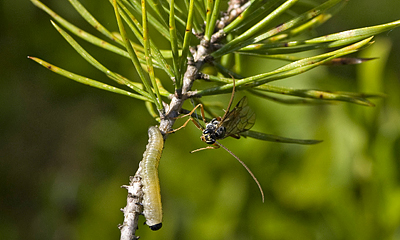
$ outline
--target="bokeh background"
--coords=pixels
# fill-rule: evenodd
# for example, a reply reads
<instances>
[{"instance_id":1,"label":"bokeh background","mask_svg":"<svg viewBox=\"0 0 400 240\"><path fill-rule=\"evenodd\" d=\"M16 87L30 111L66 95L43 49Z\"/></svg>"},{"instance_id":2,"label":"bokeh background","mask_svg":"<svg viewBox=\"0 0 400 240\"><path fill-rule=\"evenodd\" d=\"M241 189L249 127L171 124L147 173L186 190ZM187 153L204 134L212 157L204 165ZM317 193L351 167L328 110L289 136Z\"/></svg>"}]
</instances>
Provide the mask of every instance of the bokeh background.
<instances>
[{"instance_id":1,"label":"bokeh background","mask_svg":"<svg viewBox=\"0 0 400 240\"><path fill-rule=\"evenodd\" d=\"M249 101L257 116L255 130L287 137L325 140L320 145L308 146L264 142L251 139L227 139L222 142L245 162L258 178L266 193L266 200L263 204L256 185L237 161L222 149L189 154L191 150L205 146L199 139L200 131L191 125L168 138L160 165L160 177L164 215L164 224L161 230L153 232L144 225L137 233L143 239L390 239L400 239L400 46L400 28L375 37L376 44L356 55L360 57L379 57L379 59L357 66L322 67L278 83L287 86L342 91L384 92L387 98L373 100L375 107L365 107L347 103L313 106L289 106L263 100L250 96ZM73 72L99 80L106 80L105 76L87 63L70 47L50 24L48 15L35 7L27 0L0 1L0 100L1 125L0 130L0 239L119 239L118 224L122 223L123 216L119 209L126 205L126 190L120 188L135 172L147 143L147 127L158 124L150 117L141 101L85 86L50 72L26 57L36 56ZM399 0L352 0L339 14L312 34L316 36L354 28L380 24L400 19ZM134 76L130 61L79 41L91 53L109 68L129 76ZM108 1L81 0L82 4L108 28L116 30L113 11ZM42 0L45 4L73 23L90 32L96 33L75 11L67 0ZM284 63L249 58L244 65L249 75L279 66ZM204 100L220 102L222 107L226 107L229 95ZM236 101L244 94L237 93ZM164 84L171 90L171 84Z\"/></svg>"}]
</instances>

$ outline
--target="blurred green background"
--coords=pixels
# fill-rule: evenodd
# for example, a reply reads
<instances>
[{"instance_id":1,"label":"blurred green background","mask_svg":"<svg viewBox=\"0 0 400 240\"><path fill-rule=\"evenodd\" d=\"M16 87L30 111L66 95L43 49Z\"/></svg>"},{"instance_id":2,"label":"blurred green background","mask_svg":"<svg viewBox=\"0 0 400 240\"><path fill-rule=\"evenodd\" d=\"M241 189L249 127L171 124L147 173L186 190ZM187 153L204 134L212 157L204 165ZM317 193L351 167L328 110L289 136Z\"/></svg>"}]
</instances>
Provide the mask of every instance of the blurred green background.
<instances>
[{"instance_id":1,"label":"blurred green background","mask_svg":"<svg viewBox=\"0 0 400 240\"><path fill-rule=\"evenodd\" d=\"M192 124L168 138L159 168L164 214L164 224L161 230L153 232L144 225L137 233L143 239L362 239L400 239L400 58L400 28L376 37L376 43L356 56L380 58L358 66L322 67L278 83L292 87L348 91L383 92L389 96L384 99L373 99L377 107L371 108L346 103L316 106L288 106L249 97L250 104L258 116L254 130L295 138L320 139L325 142L312 146L303 146L265 142L249 139L227 139L222 142L245 162L258 178L266 193L266 200L263 204L256 185L237 160L221 149L190 154L191 150L205 146L199 139L200 133ZM105 76L87 63L68 45L51 25L49 16L35 7L27 0L0 1L0 72L2 77L0 91L1 104L0 187L0 239L119 239L118 224L122 223L123 215L119 210L126 205L126 190L120 188L136 170L147 143L147 127L157 124L146 111L143 102L76 83L49 71L32 61L27 56L36 56L73 72L99 80L106 80ZM315 36L360 27L389 22L400 19L398 0L352 0L339 14L315 32ZM89 52L114 71L133 77L133 69L129 60L120 58L83 42L79 41ZM105 26L115 31L116 27L112 8L107 1L81 0L82 4ZM75 11L67 0L42 1L69 21L91 32L96 33ZM284 63L255 59L246 61L245 66L249 75L267 68L273 68ZM224 108L230 98L227 94L218 98ZM238 93L235 99L239 100L243 93Z\"/></svg>"}]
</instances>

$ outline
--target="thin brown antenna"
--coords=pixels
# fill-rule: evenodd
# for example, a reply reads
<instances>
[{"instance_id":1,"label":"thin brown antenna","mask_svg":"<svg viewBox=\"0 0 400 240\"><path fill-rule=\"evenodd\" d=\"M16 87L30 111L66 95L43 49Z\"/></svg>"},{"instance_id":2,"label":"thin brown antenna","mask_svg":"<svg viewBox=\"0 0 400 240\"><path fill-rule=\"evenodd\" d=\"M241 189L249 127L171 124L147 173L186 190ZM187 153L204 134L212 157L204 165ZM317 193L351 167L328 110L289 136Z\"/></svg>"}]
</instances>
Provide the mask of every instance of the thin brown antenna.
<instances>
[{"instance_id":1,"label":"thin brown antenna","mask_svg":"<svg viewBox=\"0 0 400 240\"><path fill-rule=\"evenodd\" d=\"M251 171L243 161L242 161L233 153L227 148L223 145L217 141L214 142L219 146L223 148L234 157L238 160L251 176L256 183L260 191L262 197L262 201L264 204L264 193L262 188L259 182L252 172Z\"/></svg>"},{"instance_id":2,"label":"thin brown antenna","mask_svg":"<svg viewBox=\"0 0 400 240\"><path fill-rule=\"evenodd\" d=\"M226 117L227 114L230 110L230 108L232 104L234 98L235 90L235 78L232 76L231 76L233 80L233 87L231 97L227 108L224 115L223 116L221 120L222 123L223 121Z\"/></svg>"}]
</instances>

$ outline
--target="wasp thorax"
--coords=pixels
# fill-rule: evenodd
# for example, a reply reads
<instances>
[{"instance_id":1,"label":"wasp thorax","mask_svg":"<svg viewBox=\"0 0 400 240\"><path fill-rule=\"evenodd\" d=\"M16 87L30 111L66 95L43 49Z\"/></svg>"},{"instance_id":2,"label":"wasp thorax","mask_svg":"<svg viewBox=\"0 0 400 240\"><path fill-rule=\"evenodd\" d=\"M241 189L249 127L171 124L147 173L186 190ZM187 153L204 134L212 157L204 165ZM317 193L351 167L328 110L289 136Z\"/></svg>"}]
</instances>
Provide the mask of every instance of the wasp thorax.
<instances>
[{"instance_id":1,"label":"wasp thorax","mask_svg":"<svg viewBox=\"0 0 400 240\"><path fill-rule=\"evenodd\" d=\"M226 128L222 126L221 126L217 128L215 132L216 138L219 139L224 138L226 130Z\"/></svg>"}]
</instances>

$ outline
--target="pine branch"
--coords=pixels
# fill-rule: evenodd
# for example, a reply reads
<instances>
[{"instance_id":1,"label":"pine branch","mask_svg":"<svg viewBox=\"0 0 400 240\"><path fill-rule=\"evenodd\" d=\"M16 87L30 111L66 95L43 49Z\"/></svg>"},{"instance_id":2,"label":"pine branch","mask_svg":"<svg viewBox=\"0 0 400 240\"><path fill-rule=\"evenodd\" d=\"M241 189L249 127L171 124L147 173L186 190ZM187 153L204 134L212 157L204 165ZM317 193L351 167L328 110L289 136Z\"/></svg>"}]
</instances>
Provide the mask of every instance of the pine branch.
<instances>
[{"instance_id":1,"label":"pine branch","mask_svg":"<svg viewBox=\"0 0 400 240\"><path fill-rule=\"evenodd\" d=\"M141 179L140 174L142 168L139 167L134 177L131 177L129 185L123 185L122 187L128 190L127 204L125 208L120 210L124 213L124 219L123 224L119 226L120 232L121 230L121 235L120 240L127 240L138 239L135 234L138 227L138 223L139 217L144 209L141 204L143 200L143 195Z\"/></svg>"},{"instance_id":2,"label":"pine branch","mask_svg":"<svg viewBox=\"0 0 400 240\"><path fill-rule=\"evenodd\" d=\"M37 58L29 57L48 69L78 82L145 101L146 107L153 118L159 121L159 158L161 155L163 142L172 131L176 118L185 111L182 107L186 99L231 92L235 85L237 90L246 90L259 97L286 104L317 104L332 101L343 101L368 106L374 106L367 98L380 95L343 92L336 92L307 89L295 89L268 85L272 81L276 81L297 75L322 65L345 64L359 64L367 59L348 58L342 57L371 45L373 36L400 26L400 21L370 27L351 30L311 39L294 41L290 38L323 23L345 4L346 0L330 0L275 27L269 28L272 23L300 0L251 0L230 0L228 10L220 16L220 0L204 0L206 11L198 6L202 5L196 0L185 1L186 7L182 10L172 0L168 10L168 3L160 0L152 0L148 2L135 0L110 0L114 9L119 29L119 34L107 30L76 0L70 0L79 13L95 28L113 42L109 43L74 26L49 9L38 0L30 0L52 16L61 26L52 23L60 33L83 58L118 84L124 85L132 91L127 91L65 70ZM123 211L125 220L120 227L122 240L138 239L136 232L139 216L144 212L143 205L146 201L144 174L142 164L152 147L151 142L151 135L143 158L135 175L128 186L122 186L128 190L127 204ZM110 70L99 62L70 36L62 27L84 40L104 49L130 59L139 75L142 83L134 82ZM238 67L242 54L273 59L290 61L290 63L271 71L252 76L242 77ZM302 144L314 144L320 141L285 138L268 134L246 131L242 136L269 141ZM150 25L155 28L160 34L171 42L171 50L159 50L147 33ZM160 80L156 78L153 66L164 71L175 84L175 93L170 95L163 87ZM196 91L192 90L193 83L199 78L220 83L224 85ZM322 54L304 58L295 57L288 54L328 48L339 48ZM211 76L200 72L206 63L214 65L222 75ZM224 64L233 54L236 62L236 72ZM186 25L184 37L179 33L176 24L184 24L186 20ZM125 30L132 31L140 44L133 43ZM296 99L288 99L270 96L270 93L293 97ZM193 34L201 40L197 46L193 46ZM141 23L136 20L133 13L141 14L143 18ZM167 58L172 58L172 67L166 62ZM169 104L162 101L167 95L170 100ZM147 3L155 11L147 12ZM204 31L200 30L202 22L206 22ZM232 83L232 77L236 79L236 83ZM169 20L166 12L170 13Z\"/></svg>"}]
</instances>

